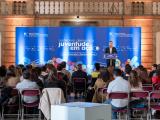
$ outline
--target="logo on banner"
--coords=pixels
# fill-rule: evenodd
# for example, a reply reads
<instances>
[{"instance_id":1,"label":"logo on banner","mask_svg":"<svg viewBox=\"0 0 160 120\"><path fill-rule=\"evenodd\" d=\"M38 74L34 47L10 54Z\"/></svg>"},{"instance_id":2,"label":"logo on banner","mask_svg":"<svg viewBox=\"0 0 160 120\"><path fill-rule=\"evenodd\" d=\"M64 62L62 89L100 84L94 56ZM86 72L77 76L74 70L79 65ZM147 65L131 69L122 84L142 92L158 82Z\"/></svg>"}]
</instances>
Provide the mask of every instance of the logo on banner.
<instances>
[{"instance_id":1,"label":"logo on banner","mask_svg":"<svg viewBox=\"0 0 160 120\"><path fill-rule=\"evenodd\" d=\"M48 37L48 34L40 33L26 33L25 31L24 36L24 37L28 37L32 38L37 37Z\"/></svg>"},{"instance_id":2,"label":"logo on banner","mask_svg":"<svg viewBox=\"0 0 160 120\"><path fill-rule=\"evenodd\" d=\"M100 49L99 46L93 46L91 42L89 42L82 40L71 40L73 41L69 40L61 40L58 45L59 49L61 47L66 47L70 49L68 50L74 50L72 51L76 50L75 51L79 50L86 51L92 51L93 50L98 51Z\"/></svg>"}]
</instances>

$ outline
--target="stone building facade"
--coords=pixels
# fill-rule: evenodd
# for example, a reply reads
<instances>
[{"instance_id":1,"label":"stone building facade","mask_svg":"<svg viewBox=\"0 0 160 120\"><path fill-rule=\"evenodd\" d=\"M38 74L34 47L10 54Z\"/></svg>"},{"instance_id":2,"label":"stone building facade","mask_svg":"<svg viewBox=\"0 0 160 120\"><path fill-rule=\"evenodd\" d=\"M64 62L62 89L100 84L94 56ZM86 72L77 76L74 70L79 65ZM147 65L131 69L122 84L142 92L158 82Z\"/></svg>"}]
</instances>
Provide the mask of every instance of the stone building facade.
<instances>
[{"instance_id":1,"label":"stone building facade","mask_svg":"<svg viewBox=\"0 0 160 120\"><path fill-rule=\"evenodd\" d=\"M2 36L1 43L1 60L2 64L7 65L15 64L15 28L18 26L60 26L66 23L70 23L74 25L79 24L92 25L92 23L97 23L97 26L140 26L142 29L142 40L141 44L142 52L141 57L142 55L142 63L145 67L149 68L153 63L159 63L158 44L160 47L158 36L160 29L160 0L143 0L139 1L129 0L0 0L0 31ZM78 18L79 22L76 22Z\"/></svg>"}]
</instances>

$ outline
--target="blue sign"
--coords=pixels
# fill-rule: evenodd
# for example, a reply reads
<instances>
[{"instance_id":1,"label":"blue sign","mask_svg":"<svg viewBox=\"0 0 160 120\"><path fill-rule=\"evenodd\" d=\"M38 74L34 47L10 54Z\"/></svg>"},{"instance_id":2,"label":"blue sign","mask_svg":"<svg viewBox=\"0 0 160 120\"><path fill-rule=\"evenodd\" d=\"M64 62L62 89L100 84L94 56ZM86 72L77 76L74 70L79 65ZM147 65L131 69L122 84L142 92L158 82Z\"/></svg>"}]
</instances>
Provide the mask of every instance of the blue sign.
<instances>
[{"instance_id":1,"label":"blue sign","mask_svg":"<svg viewBox=\"0 0 160 120\"><path fill-rule=\"evenodd\" d=\"M116 66L123 65L128 62L134 67L138 66L141 62L141 27L16 27L16 64L32 64L30 63L39 64L44 64L48 62L59 63L62 61L66 61L70 70L76 63L82 63L84 67L88 70L92 69L95 62L99 62L102 65L106 66L106 60L104 59L105 49L107 47L110 40L113 41L114 45L117 49L118 53L118 58L116 61Z\"/></svg>"}]
</instances>

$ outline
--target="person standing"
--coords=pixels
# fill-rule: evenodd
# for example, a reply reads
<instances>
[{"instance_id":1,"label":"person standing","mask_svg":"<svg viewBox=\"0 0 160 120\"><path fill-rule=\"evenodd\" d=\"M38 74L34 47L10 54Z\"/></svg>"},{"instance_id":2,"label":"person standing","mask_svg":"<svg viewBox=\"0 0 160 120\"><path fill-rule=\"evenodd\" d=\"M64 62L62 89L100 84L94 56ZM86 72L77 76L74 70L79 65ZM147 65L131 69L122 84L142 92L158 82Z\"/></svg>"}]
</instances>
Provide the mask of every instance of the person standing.
<instances>
[{"instance_id":1,"label":"person standing","mask_svg":"<svg viewBox=\"0 0 160 120\"><path fill-rule=\"evenodd\" d=\"M117 50L113 45L113 41L109 41L109 47L106 48L105 51L106 54L117 54ZM107 59L107 67L111 66L115 67L115 59Z\"/></svg>"}]
</instances>

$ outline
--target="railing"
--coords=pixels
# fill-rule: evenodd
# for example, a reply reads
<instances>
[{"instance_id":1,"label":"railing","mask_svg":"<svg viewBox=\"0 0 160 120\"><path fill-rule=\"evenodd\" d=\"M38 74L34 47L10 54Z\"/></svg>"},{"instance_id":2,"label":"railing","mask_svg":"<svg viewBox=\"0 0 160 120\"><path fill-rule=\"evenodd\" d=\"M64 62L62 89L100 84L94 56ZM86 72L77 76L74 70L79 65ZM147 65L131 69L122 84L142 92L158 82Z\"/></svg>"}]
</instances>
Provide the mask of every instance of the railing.
<instances>
[{"instance_id":1,"label":"railing","mask_svg":"<svg viewBox=\"0 0 160 120\"><path fill-rule=\"evenodd\" d=\"M160 1L158 2L153 2L152 6L153 4L153 10L152 8L153 14L154 15L160 15Z\"/></svg>"},{"instance_id":2,"label":"railing","mask_svg":"<svg viewBox=\"0 0 160 120\"><path fill-rule=\"evenodd\" d=\"M24 0L16 0L14 1L0 1L0 15L31 15L31 14L33 15L34 14L33 10L34 12L34 7L33 2L31 2Z\"/></svg>"},{"instance_id":3,"label":"railing","mask_svg":"<svg viewBox=\"0 0 160 120\"><path fill-rule=\"evenodd\" d=\"M144 9L145 5L144 2L132 2L131 5L131 14L134 15L144 15L144 11L145 7Z\"/></svg>"},{"instance_id":4,"label":"railing","mask_svg":"<svg viewBox=\"0 0 160 120\"><path fill-rule=\"evenodd\" d=\"M35 13L38 14L42 15L46 15L50 14L51 15L72 14L80 15L84 14L86 15L90 14L94 15L95 14L112 15L122 15L124 7L123 2L119 1L115 2L106 2L84 1L65 1L50 1L52 0L42 1L36 0L35 3Z\"/></svg>"},{"instance_id":5,"label":"railing","mask_svg":"<svg viewBox=\"0 0 160 120\"><path fill-rule=\"evenodd\" d=\"M145 2L145 0L141 2L127 2L123 0L16 0L12 1L0 1L0 15L40 15L38 16L45 15L107 15L115 15L119 16L124 15L135 15L139 16L148 15L160 15L160 0L156 0L152 2Z\"/></svg>"}]
</instances>

